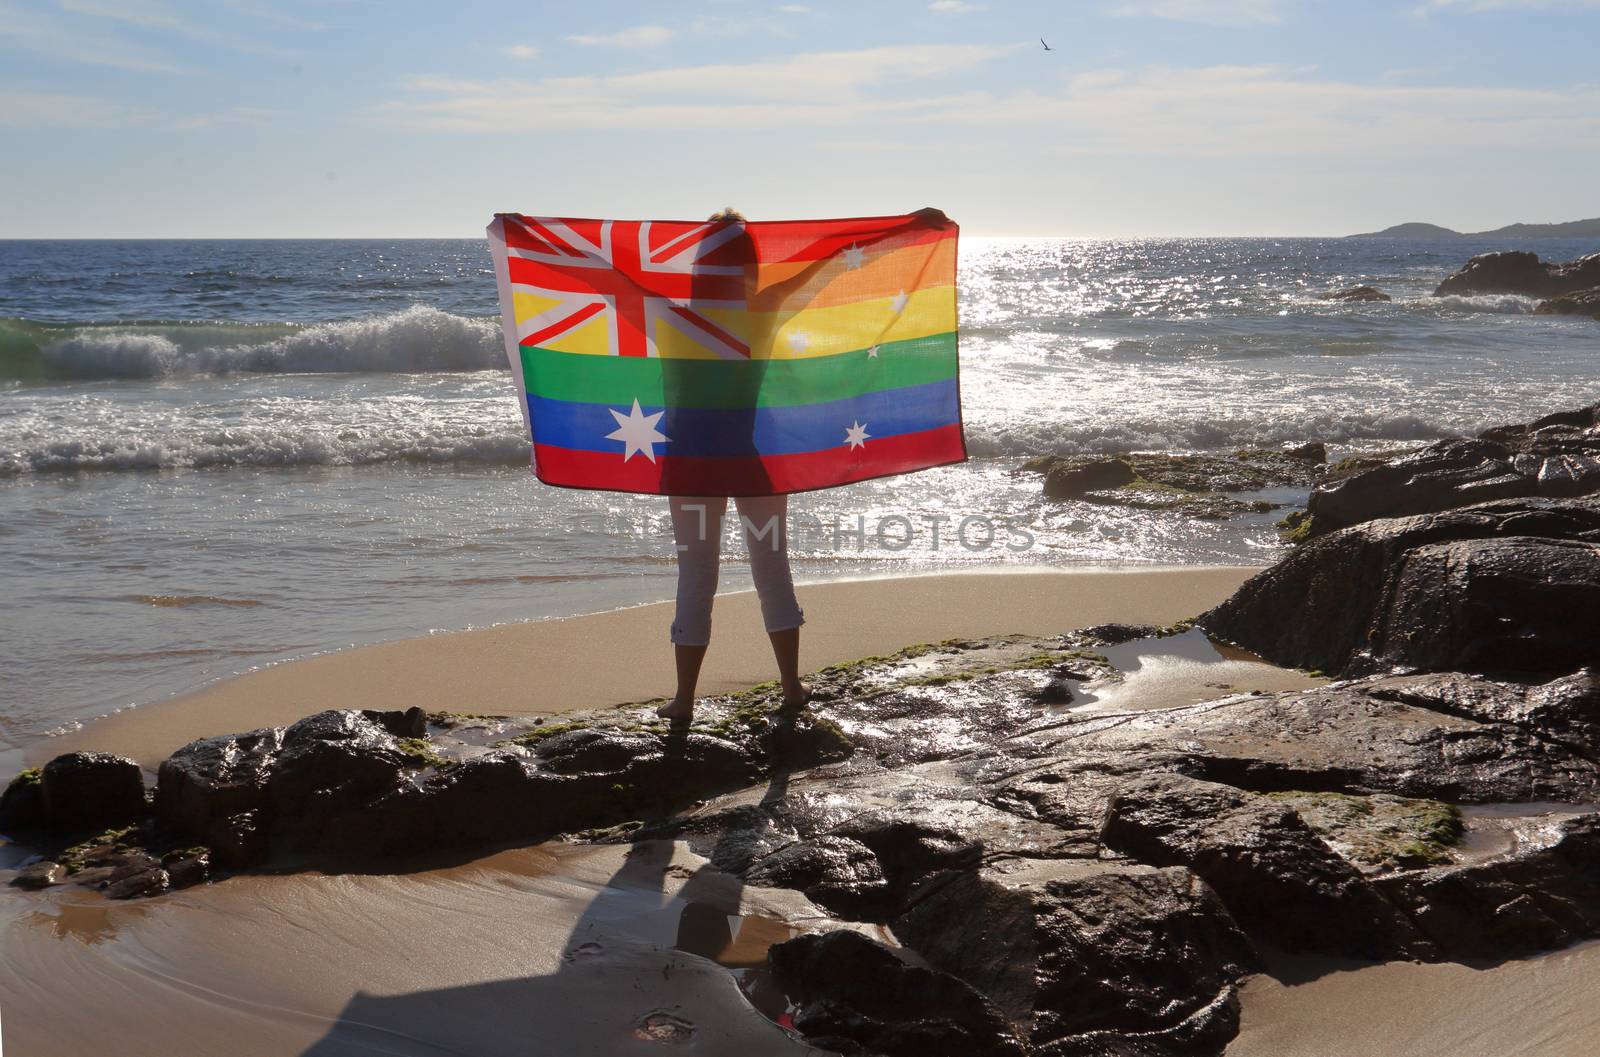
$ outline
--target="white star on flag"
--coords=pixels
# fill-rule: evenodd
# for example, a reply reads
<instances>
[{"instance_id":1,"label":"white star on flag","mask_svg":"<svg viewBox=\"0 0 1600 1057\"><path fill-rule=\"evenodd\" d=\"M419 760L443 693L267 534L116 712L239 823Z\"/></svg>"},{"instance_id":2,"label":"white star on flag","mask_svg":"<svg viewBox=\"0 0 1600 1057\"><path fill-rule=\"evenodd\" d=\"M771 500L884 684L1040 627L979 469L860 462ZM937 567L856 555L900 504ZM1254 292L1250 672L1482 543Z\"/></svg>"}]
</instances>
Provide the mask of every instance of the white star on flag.
<instances>
[{"instance_id":1,"label":"white star on flag","mask_svg":"<svg viewBox=\"0 0 1600 1057\"><path fill-rule=\"evenodd\" d=\"M809 340L808 335L804 332L799 330L795 330L788 335L788 341L792 350L796 353L802 353L806 350Z\"/></svg>"},{"instance_id":2,"label":"white star on flag","mask_svg":"<svg viewBox=\"0 0 1600 1057\"><path fill-rule=\"evenodd\" d=\"M909 300L903 289L892 299L892 310L897 315L903 312L907 305Z\"/></svg>"},{"instance_id":3,"label":"white star on flag","mask_svg":"<svg viewBox=\"0 0 1600 1057\"><path fill-rule=\"evenodd\" d=\"M864 251L857 244L853 243L843 251L843 257L846 268L852 270L860 268L864 262Z\"/></svg>"},{"instance_id":4,"label":"white star on flag","mask_svg":"<svg viewBox=\"0 0 1600 1057\"><path fill-rule=\"evenodd\" d=\"M854 420L852 426L846 429L845 441L851 449L864 446L866 440L872 436L867 433L865 426Z\"/></svg>"},{"instance_id":5,"label":"white star on flag","mask_svg":"<svg viewBox=\"0 0 1600 1057\"><path fill-rule=\"evenodd\" d=\"M614 409L608 409L618 425L618 429L607 435L607 439L622 441L625 447L624 456L625 462L637 453L643 453L653 464L656 460L653 448L653 443L666 442L670 439L656 429L657 424L664 415L664 411L648 415L643 413L639 400L635 398L631 411L626 415Z\"/></svg>"},{"instance_id":6,"label":"white star on flag","mask_svg":"<svg viewBox=\"0 0 1600 1057\"><path fill-rule=\"evenodd\" d=\"M868 349L867 354L868 358L877 358L879 351L879 345L873 345Z\"/></svg>"}]
</instances>

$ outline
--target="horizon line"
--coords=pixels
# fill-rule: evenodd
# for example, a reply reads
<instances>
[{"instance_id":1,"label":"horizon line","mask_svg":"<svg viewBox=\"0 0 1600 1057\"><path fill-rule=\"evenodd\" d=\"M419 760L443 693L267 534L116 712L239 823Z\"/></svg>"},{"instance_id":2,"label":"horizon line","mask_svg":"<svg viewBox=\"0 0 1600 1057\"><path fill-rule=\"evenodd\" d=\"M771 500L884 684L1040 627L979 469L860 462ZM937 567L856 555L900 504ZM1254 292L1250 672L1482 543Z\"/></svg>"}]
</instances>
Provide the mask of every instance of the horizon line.
<instances>
[{"instance_id":1,"label":"horizon line","mask_svg":"<svg viewBox=\"0 0 1600 1057\"><path fill-rule=\"evenodd\" d=\"M0 242L122 242L249 241L253 242L328 241L472 241L485 238L482 234L468 235L247 235L131 235L105 236L61 235L0 235ZM1381 234L1377 232L1341 233L1216 233L1066 234L1055 233L1001 234L962 230L962 237L969 239L1004 239L1027 240L1054 239L1077 241L1201 239L1312 239L1381 238L1411 241L1429 241L1427 237ZM1528 239L1583 240L1594 236L1526 235L1516 237ZM1478 232L1454 232L1453 238L1464 239L1497 234L1493 231ZM1440 236L1436 241L1447 241L1450 237Z\"/></svg>"}]
</instances>

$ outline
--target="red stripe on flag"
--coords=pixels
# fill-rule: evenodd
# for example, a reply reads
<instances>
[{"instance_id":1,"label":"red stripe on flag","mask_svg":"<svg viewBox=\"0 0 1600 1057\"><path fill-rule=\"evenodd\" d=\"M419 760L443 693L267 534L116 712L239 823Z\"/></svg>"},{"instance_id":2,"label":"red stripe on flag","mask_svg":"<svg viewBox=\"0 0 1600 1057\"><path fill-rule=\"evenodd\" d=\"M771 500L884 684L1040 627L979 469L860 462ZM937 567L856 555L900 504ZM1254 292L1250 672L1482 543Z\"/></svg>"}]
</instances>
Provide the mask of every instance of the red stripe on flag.
<instances>
[{"instance_id":1,"label":"red stripe on flag","mask_svg":"<svg viewBox=\"0 0 1600 1057\"><path fill-rule=\"evenodd\" d=\"M605 309L605 303L596 303L584 307L548 326L522 339L519 344L526 347L535 348L547 341L578 326Z\"/></svg>"},{"instance_id":2,"label":"red stripe on flag","mask_svg":"<svg viewBox=\"0 0 1600 1057\"><path fill-rule=\"evenodd\" d=\"M929 244L958 237L958 227L952 222L936 223L909 216L904 218L883 218L855 221L753 223L747 227L756 248L757 259L763 264L823 260L837 255L852 245L873 253Z\"/></svg>"},{"instance_id":3,"label":"red stripe on flag","mask_svg":"<svg viewBox=\"0 0 1600 1057\"><path fill-rule=\"evenodd\" d=\"M706 318L679 305L671 305L671 310L688 324L706 332L724 343L747 358L751 355L749 346L738 338Z\"/></svg>"},{"instance_id":4,"label":"red stripe on flag","mask_svg":"<svg viewBox=\"0 0 1600 1057\"><path fill-rule=\"evenodd\" d=\"M921 432L869 439L863 447L840 446L813 452L757 457L687 457L659 456L654 463L638 454L624 462L620 452L595 452L534 445L535 469L540 480L551 485L644 493L696 496L762 495L806 491L964 461L967 456L959 423Z\"/></svg>"}]
</instances>

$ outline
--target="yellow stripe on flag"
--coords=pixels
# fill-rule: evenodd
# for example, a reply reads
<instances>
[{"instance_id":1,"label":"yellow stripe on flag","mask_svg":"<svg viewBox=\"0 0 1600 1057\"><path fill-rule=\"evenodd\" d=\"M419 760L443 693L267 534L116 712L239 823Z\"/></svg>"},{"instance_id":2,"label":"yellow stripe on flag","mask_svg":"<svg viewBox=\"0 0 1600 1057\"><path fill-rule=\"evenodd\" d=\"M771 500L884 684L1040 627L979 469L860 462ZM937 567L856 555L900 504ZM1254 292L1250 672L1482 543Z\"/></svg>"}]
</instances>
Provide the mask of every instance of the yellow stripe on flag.
<instances>
[{"instance_id":1,"label":"yellow stripe on flag","mask_svg":"<svg viewBox=\"0 0 1600 1057\"><path fill-rule=\"evenodd\" d=\"M956 328L955 287L945 286L908 293L903 310L896 312L896 298L882 298L831 307L809 308L796 312L749 312L742 309L701 307L699 313L749 346L754 359L794 359L827 356L857 351L888 342L911 340L953 332ZM659 355L666 358L711 359L720 357L695 339L695 329L661 317L651 332ZM612 354L608 325L601 316L541 346L556 351L594 355Z\"/></svg>"}]
</instances>

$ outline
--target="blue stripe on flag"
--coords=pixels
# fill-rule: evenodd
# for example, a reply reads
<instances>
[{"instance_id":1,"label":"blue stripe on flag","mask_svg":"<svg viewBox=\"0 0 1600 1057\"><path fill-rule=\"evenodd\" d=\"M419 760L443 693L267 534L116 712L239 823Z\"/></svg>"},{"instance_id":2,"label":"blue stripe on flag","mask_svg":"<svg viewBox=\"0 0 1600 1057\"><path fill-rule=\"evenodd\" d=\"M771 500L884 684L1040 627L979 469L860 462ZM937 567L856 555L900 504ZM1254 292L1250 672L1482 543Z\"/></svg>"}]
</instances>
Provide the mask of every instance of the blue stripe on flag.
<instances>
[{"instance_id":1,"label":"blue stripe on flag","mask_svg":"<svg viewBox=\"0 0 1600 1057\"><path fill-rule=\"evenodd\" d=\"M666 411L654 428L670 439L653 447L657 455L704 457L792 454L838 447L846 444L846 431L856 422L866 429L869 438L919 432L956 423L960 419L957 382L952 380L878 391L835 401L803 405L738 409L641 407L643 415ZM529 394L528 400L535 443L578 450L623 452L622 441L606 438L620 427L612 411L627 417L632 408L551 400Z\"/></svg>"}]
</instances>

